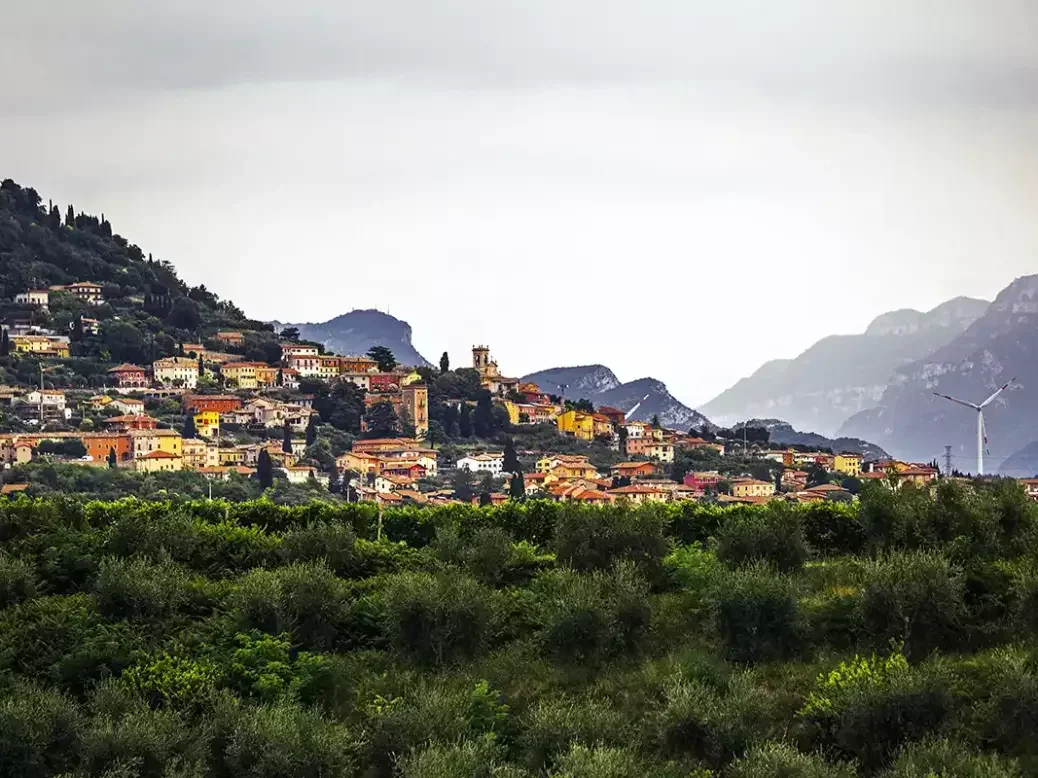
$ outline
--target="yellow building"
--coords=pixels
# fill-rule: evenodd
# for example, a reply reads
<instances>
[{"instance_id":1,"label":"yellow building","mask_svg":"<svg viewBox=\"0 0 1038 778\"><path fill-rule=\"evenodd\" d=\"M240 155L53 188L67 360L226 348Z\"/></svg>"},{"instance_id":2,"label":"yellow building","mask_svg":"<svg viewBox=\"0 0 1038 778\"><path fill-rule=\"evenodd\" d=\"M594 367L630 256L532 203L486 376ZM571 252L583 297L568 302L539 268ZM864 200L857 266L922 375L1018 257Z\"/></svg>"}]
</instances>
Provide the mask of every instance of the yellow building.
<instances>
[{"instance_id":1,"label":"yellow building","mask_svg":"<svg viewBox=\"0 0 1038 778\"><path fill-rule=\"evenodd\" d=\"M222 367L221 372L224 378L235 383L239 389L255 389L259 387L258 378L258 371L267 366L263 363L251 362L237 362L227 364Z\"/></svg>"},{"instance_id":2,"label":"yellow building","mask_svg":"<svg viewBox=\"0 0 1038 778\"><path fill-rule=\"evenodd\" d=\"M862 459L861 455L853 453L844 453L834 456L833 469L838 472L849 476L856 477L861 474L861 467Z\"/></svg>"},{"instance_id":3,"label":"yellow building","mask_svg":"<svg viewBox=\"0 0 1038 778\"><path fill-rule=\"evenodd\" d=\"M200 470L204 468L218 467L219 463L219 449L215 444L198 438L191 438L182 440L183 464L183 469Z\"/></svg>"},{"instance_id":4,"label":"yellow building","mask_svg":"<svg viewBox=\"0 0 1038 778\"><path fill-rule=\"evenodd\" d=\"M243 464L245 460L245 452L241 449L233 447L218 449L218 466L222 467L229 466L238 466Z\"/></svg>"},{"instance_id":5,"label":"yellow building","mask_svg":"<svg viewBox=\"0 0 1038 778\"><path fill-rule=\"evenodd\" d=\"M667 442L654 442L645 448L645 454L651 458L663 462L669 463L674 461L674 444Z\"/></svg>"},{"instance_id":6,"label":"yellow building","mask_svg":"<svg viewBox=\"0 0 1038 778\"><path fill-rule=\"evenodd\" d=\"M10 337L10 345L15 352L31 354L46 357L66 358L70 356L68 338L28 335L16 335Z\"/></svg>"},{"instance_id":7,"label":"yellow building","mask_svg":"<svg viewBox=\"0 0 1038 778\"><path fill-rule=\"evenodd\" d=\"M577 411L569 410L557 417L556 421L559 432L586 441L592 441L595 437L595 425L593 415Z\"/></svg>"},{"instance_id":8,"label":"yellow building","mask_svg":"<svg viewBox=\"0 0 1038 778\"><path fill-rule=\"evenodd\" d=\"M162 451L180 459L183 454L183 439L178 431L166 429L153 429L151 430L131 430L127 433L130 437L132 458L137 459L157 451Z\"/></svg>"},{"instance_id":9,"label":"yellow building","mask_svg":"<svg viewBox=\"0 0 1038 778\"><path fill-rule=\"evenodd\" d=\"M213 439L218 437L220 433L220 414L216 411L202 411L194 416L194 424L197 436L208 439Z\"/></svg>"},{"instance_id":10,"label":"yellow building","mask_svg":"<svg viewBox=\"0 0 1038 778\"><path fill-rule=\"evenodd\" d=\"M176 456L165 451L157 450L144 455L139 458L134 460L134 469L138 472L146 473L167 472L175 472L183 469L183 458L180 456Z\"/></svg>"},{"instance_id":11,"label":"yellow building","mask_svg":"<svg viewBox=\"0 0 1038 778\"><path fill-rule=\"evenodd\" d=\"M402 407L414 428L416 438L424 438L428 432L429 427L428 404L428 387L423 383L413 383L401 389L401 397Z\"/></svg>"},{"instance_id":12,"label":"yellow building","mask_svg":"<svg viewBox=\"0 0 1038 778\"><path fill-rule=\"evenodd\" d=\"M767 497L775 495L775 483L768 481L760 481L752 479L740 479L731 481L731 492L734 497L743 498Z\"/></svg>"},{"instance_id":13,"label":"yellow building","mask_svg":"<svg viewBox=\"0 0 1038 778\"><path fill-rule=\"evenodd\" d=\"M192 389L197 386L199 376L198 361L187 357L171 357L154 361L152 367L153 378L155 383L170 386L177 385Z\"/></svg>"},{"instance_id":14,"label":"yellow building","mask_svg":"<svg viewBox=\"0 0 1038 778\"><path fill-rule=\"evenodd\" d=\"M598 471L590 463L586 462L560 462L550 470L550 474L560 479L570 480L579 478L595 480L599 477Z\"/></svg>"},{"instance_id":15,"label":"yellow building","mask_svg":"<svg viewBox=\"0 0 1038 778\"><path fill-rule=\"evenodd\" d=\"M259 387L271 387L276 386L279 368L262 364L256 367L256 380Z\"/></svg>"}]
</instances>

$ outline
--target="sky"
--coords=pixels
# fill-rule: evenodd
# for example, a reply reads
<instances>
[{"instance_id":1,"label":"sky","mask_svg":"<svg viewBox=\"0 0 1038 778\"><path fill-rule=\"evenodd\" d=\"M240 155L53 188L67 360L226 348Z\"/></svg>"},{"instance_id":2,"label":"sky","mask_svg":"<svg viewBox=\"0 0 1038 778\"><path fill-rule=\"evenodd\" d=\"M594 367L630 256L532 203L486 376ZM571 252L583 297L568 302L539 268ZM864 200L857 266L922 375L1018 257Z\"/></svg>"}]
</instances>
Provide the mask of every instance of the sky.
<instances>
[{"instance_id":1,"label":"sky","mask_svg":"<svg viewBox=\"0 0 1038 778\"><path fill-rule=\"evenodd\" d=\"M1038 272L1038 7L1033 0L394 0L179 0L175 3L113 0L0 1L0 176L37 189L44 198L106 216L118 232L259 319L322 321L355 308L379 308L411 323L417 349L434 362L444 349L462 363L473 343L488 343L506 375L559 366L603 362L624 381L652 375L690 406L705 402L768 359L794 356L826 334L860 332L879 313L907 307L925 310L959 294L990 299L1016 276Z\"/></svg>"}]
</instances>

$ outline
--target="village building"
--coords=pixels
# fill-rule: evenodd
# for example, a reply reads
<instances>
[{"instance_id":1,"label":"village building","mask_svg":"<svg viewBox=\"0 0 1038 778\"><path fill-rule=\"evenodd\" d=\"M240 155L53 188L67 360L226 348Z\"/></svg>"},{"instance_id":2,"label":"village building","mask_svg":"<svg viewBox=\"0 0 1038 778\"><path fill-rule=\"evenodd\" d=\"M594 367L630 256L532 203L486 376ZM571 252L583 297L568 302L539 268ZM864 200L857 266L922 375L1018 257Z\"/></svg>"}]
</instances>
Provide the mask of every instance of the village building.
<instances>
[{"instance_id":1,"label":"village building","mask_svg":"<svg viewBox=\"0 0 1038 778\"><path fill-rule=\"evenodd\" d=\"M607 493L615 498L628 500L633 504L638 505L657 502L666 502L668 498L667 492L653 487L641 485L629 485L631 486L620 487L616 489L610 489Z\"/></svg>"},{"instance_id":2,"label":"village building","mask_svg":"<svg viewBox=\"0 0 1038 778\"><path fill-rule=\"evenodd\" d=\"M131 430L126 433L130 439L130 453L132 458L136 459L155 451L163 451L176 457L182 457L182 436L177 431L165 429L154 429L150 430Z\"/></svg>"},{"instance_id":3,"label":"village building","mask_svg":"<svg viewBox=\"0 0 1038 778\"><path fill-rule=\"evenodd\" d=\"M68 358L70 354L69 339L64 336L42 335L11 335L9 339L11 349L16 352L44 358Z\"/></svg>"},{"instance_id":4,"label":"village building","mask_svg":"<svg viewBox=\"0 0 1038 778\"><path fill-rule=\"evenodd\" d=\"M219 437L220 433L220 414L216 411L201 411L193 416L193 421L196 434L201 438L210 439L215 439Z\"/></svg>"},{"instance_id":5,"label":"village building","mask_svg":"<svg viewBox=\"0 0 1038 778\"><path fill-rule=\"evenodd\" d=\"M836 455L833 459L832 469L842 474L853 477L857 477L861 474L862 466L862 458L860 454L854 453L842 453Z\"/></svg>"},{"instance_id":6,"label":"village building","mask_svg":"<svg viewBox=\"0 0 1038 778\"><path fill-rule=\"evenodd\" d=\"M518 379L502 376L499 370L497 362L490 358L490 350L488 346L479 345L472 348L472 366L480 376L481 385L493 394L503 395L517 388L519 383Z\"/></svg>"},{"instance_id":7,"label":"village building","mask_svg":"<svg viewBox=\"0 0 1038 778\"><path fill-rule=\"evenodd\" d=\"M183 457L165 451L157 450L142 455L134 460L134 469L138 472L144 473L173 472L183 470Z\"/></svg>"},{"instance_id":8,"label":"village building","mask_svg":"<svg viewBox=\"0 0 1038 778\"><path fill-rule=\"evenodd\" d=\"M641 478L649 478L655 475L657 471L657 465L651 462L623 462L615 465L610 468L610 472L613 477L634 479Z\"/></svg>"},{"instance_id":9,"label":"village building","mask_svg":"<svg viewBox=\"0 0 1038 778\"><path fill-rule=\"evenodd\" d=\"M50 291L57 291L69 293L78 299L91 305L101 305L104 301L102 295L102 286L96 283L83 281L67 285L50 286Z\"/></svg>"},{"instance_id":10,"label":"village building","mask_svg":"<svg viewBox=\"0 0 1038 778\"><path fill-rule=\"evenodd\" d=\"M239 396L225 394L215 395L185 393L182 401L185 412L215 411L219 413L224 413L242 408L242 400Z\"/></svg>"},{"instance_id":11,"label":"village building","mask_svg":"<svg viewBox=\"0 0 1038 778\"><path fill-rule=\"evenodd\" d=\"M47 289L33 289L19 293L14 296L14 303L20 305L24 305L46 309L49 303L49 293Z\"/></svg>"},{"instance_id":12,"label":"village building","mask_svg":"<svg viewBox=\"0 0 1038 778\"><path fill-rule=\"evenodd\" d=\"M184 438L182 444L183 469L200 470L204 468L215 467L219 466L219 447L213 442L197 438Z\"/></svg>"},{"instance_id":13,"label":"village building","mask_svg":"<svg viewBox=\"0 0 1038 778\"><path fill-rule=\"evenodd\" d=\"M102 421L105 427L123 431L140 430L155 430L158 426L158 420L153 417L146 415L124 415L108 418Z\"/></svg>"},{"instance_id":14,"label":"village building","mask_svg":"<svg viewBox=\"0 0 1038 778\"><path fill-rule=\"evenodd\" d=\"M493 475L501 475L503 467L503 453L483 453L471 455L458 459L456 465L457 469L462 470L467 470L474 473L490 473Z\"/></svg>"},{"instance_id":15,"label":"village building","mask_svg":"<svg viewBox=\"0 0 1038 778\"><path fill-rule=\"evenodd\" d=\"M116 386L123 388L146 388L149 384L146 369L142 367L126 363L123 363L108 370L108 375L111 376Z\"/></svg>"},{"instance_id":16,"label":"village building","mask_svg":"<svg viewBox=\"0 0 1038 778\"><path fill-rule=\"evenodd\" d=\"M731 495L737 498L755 498L770 497L774 495L776 490L774 482L768 481L764 481L747 478L739 478L730 481Z\"/></svg>"},{"instance_id":17,"label":"village building","mask_svg":"<svg viewBox=\"0 0 1038 778\"><path fill-rule=\"evenodd\" d=\"M213 339L221 343L235 347L241 347L245 345L245 337L243 333L236 331L220 331L213 335Z\"/></svg>"},{"instance_id":18,"label":"village building","mask_svg":"<svg viewBox=\"0 0 1038 778\"><path fill-rule=\"evenodd\" d=\"M152 373L155 383L166 386L176 386L193 389L197 386L199 377L198 361L187 357L171 357L154 361L152 368Z\"/></svg>"}]
</instances>

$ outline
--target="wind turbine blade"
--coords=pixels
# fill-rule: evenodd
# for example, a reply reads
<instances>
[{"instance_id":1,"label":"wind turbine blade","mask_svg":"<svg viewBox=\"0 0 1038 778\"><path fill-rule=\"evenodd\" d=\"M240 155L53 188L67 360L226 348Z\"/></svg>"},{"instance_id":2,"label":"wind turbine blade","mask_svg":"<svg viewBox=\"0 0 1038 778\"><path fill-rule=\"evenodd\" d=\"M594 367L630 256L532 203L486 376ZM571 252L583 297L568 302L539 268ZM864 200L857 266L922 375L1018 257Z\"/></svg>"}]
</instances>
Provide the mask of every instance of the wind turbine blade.
<instances>
[{"instance_id":1,"label":"wind turbine blade","mask_svg":"<svg viewBox=\"0 0 1038 778\"><path fill-rule=\"evenodd\" d=\"M1009 386L1015 379L1015 378L1009 381L1002 386L990 396L980 404L981 408L985 407L991 402Z\"/></svg>"},{"instance_id":2,"label":"wind turbine blade","mask_svg":"<svg viewBox=\"0 0 1038 778\"><path fill-rule=\"evenodd\" d=\"M980 410L981 406L954 398L953 397L935 392L933 392L934 395L948 400L975 410Z\"/></svg>"}]
</instances>

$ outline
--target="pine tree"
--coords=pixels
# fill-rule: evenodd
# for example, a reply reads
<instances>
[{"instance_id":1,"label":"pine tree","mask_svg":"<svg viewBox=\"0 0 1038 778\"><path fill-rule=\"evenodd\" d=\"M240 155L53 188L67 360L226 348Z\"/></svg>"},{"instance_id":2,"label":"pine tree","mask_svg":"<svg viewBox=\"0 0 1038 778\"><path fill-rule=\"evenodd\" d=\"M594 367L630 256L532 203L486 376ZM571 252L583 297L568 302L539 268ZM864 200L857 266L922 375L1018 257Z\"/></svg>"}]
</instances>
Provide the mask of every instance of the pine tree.
<instances>
[{"instance_id":1,"label":"pine tree","mask_svg":"<svg viewBox=\"0 0 1038 778\"><path fill-rule=\"evenodd\" d=\"M401 433L401 423L391 403L387 401L375 403L364 415L364 420L367 438L384 438L395 437Z\"/></svg>"},{"instance_id":2,"label":"pine tree","mask_svg":"<svg viewBox=\"0 0 1038 778\"><path fill-rule=\"evenodd\" d=\"M444 351L441 356L439 362L440 372L445 373L449 372L450 366L449 357L448 352Z\"/></svg>"},{"instance_id":3,"label":"pine tree","mask_svg":"<svg viewBox=\"0 0 1038 778\"><path fill-rule=\"evenodd\" d=\"M520 472L514 472L511 478L509 488L509 495L511 500L525 500L525 484L523 476Z\"/></svg>"},{"instance_id":4,"label":"pine tree","mask_svg":"<svg viewBox=\"0 0 1038 778\"><path fill-rule=\"evenodd\" d=\"M193 414L189 412L187 415L182 431L182 437L186 439L195 438L198 436Z\"/></svg>"},{"instance_id":5,"label":"pine tree","mask_svg":"<svg viewBox=\"0 0 1038 778\"><path fill-rule=\"evenodd\" d=\"M65 225L70 228L75 226L75 214L74 209L72 204L69 204L66 212L65 221Z\"/></svg>"},{"instance_id":6,"label":"pine tree","mask_svg":"<svg viewBox=\"0 0 1038 778\"><path fill-rule=\"evenodd\" d=\"M338 467L333 462L333 464L329 472L328 492L332 494L339 494L342 490Z\"/></svg>"},{"instance_id":7,"label":"pine tree","mask_svg":"<svg viewBox=\"0 0 1038 778\"><path fill-rule=\"evenodd\" d=\"M290 455L293 451L292 444L292 432L287 422L284 426L283 432L282 451Z\"/></svg>"},{"instance_id":8,"label":"pine tree","mask_svg":"<svg viewBox=\"0 0 1038 778\"><path fill-rule=\"evenodd\" d=\"M379 370L383 372L388 372L393 370L398 364L393 352L388 348L384 346L373 346L367 351L367 356L378 364Z\"/></svg>"},{"instance_id":9,"label":"pine tree","mask_svg":"<svg viewBox=\"0 0 1038 778\"><path fill-rule=\"evenodd\" d=\"M306 444L308 447L313 445L317 439L317 425L316 421L317 419L316 415L310 415L306 429Z\"/></svg>"},{"instance_id":10,"label":"pine tree","mask_svg":"<svg viewBox=\"0 0 1038 778\"><path fill-rule=\"evenodd\" d=\"M509 437L506 441L503 454L503 461L502 466L503 472L521 475L522 469L515 450L514 441Z\"/></svg>"},{"instance_id":11,"label":"pine tree","mask_svg":"<svg viewBox=\"0 0 1038 778\"><path fill-rule=\"evenodd\" d=\"M273 488L274 481L273 464L268 452L265 448L260 451L257 462L256 475L262 490Z\"/></svg>"},{"instance_id":12,"label":"pine tree","mask_svg":"<svg viewBox=\"0 0 1038 778\"><path fill-rule=\"evenodd\" d=\"M460 408L458 425L459 427L459 434L464 438L468 438L472 436L473 428L468 405L463 403Z\"/></svg>"}]
</instances>

